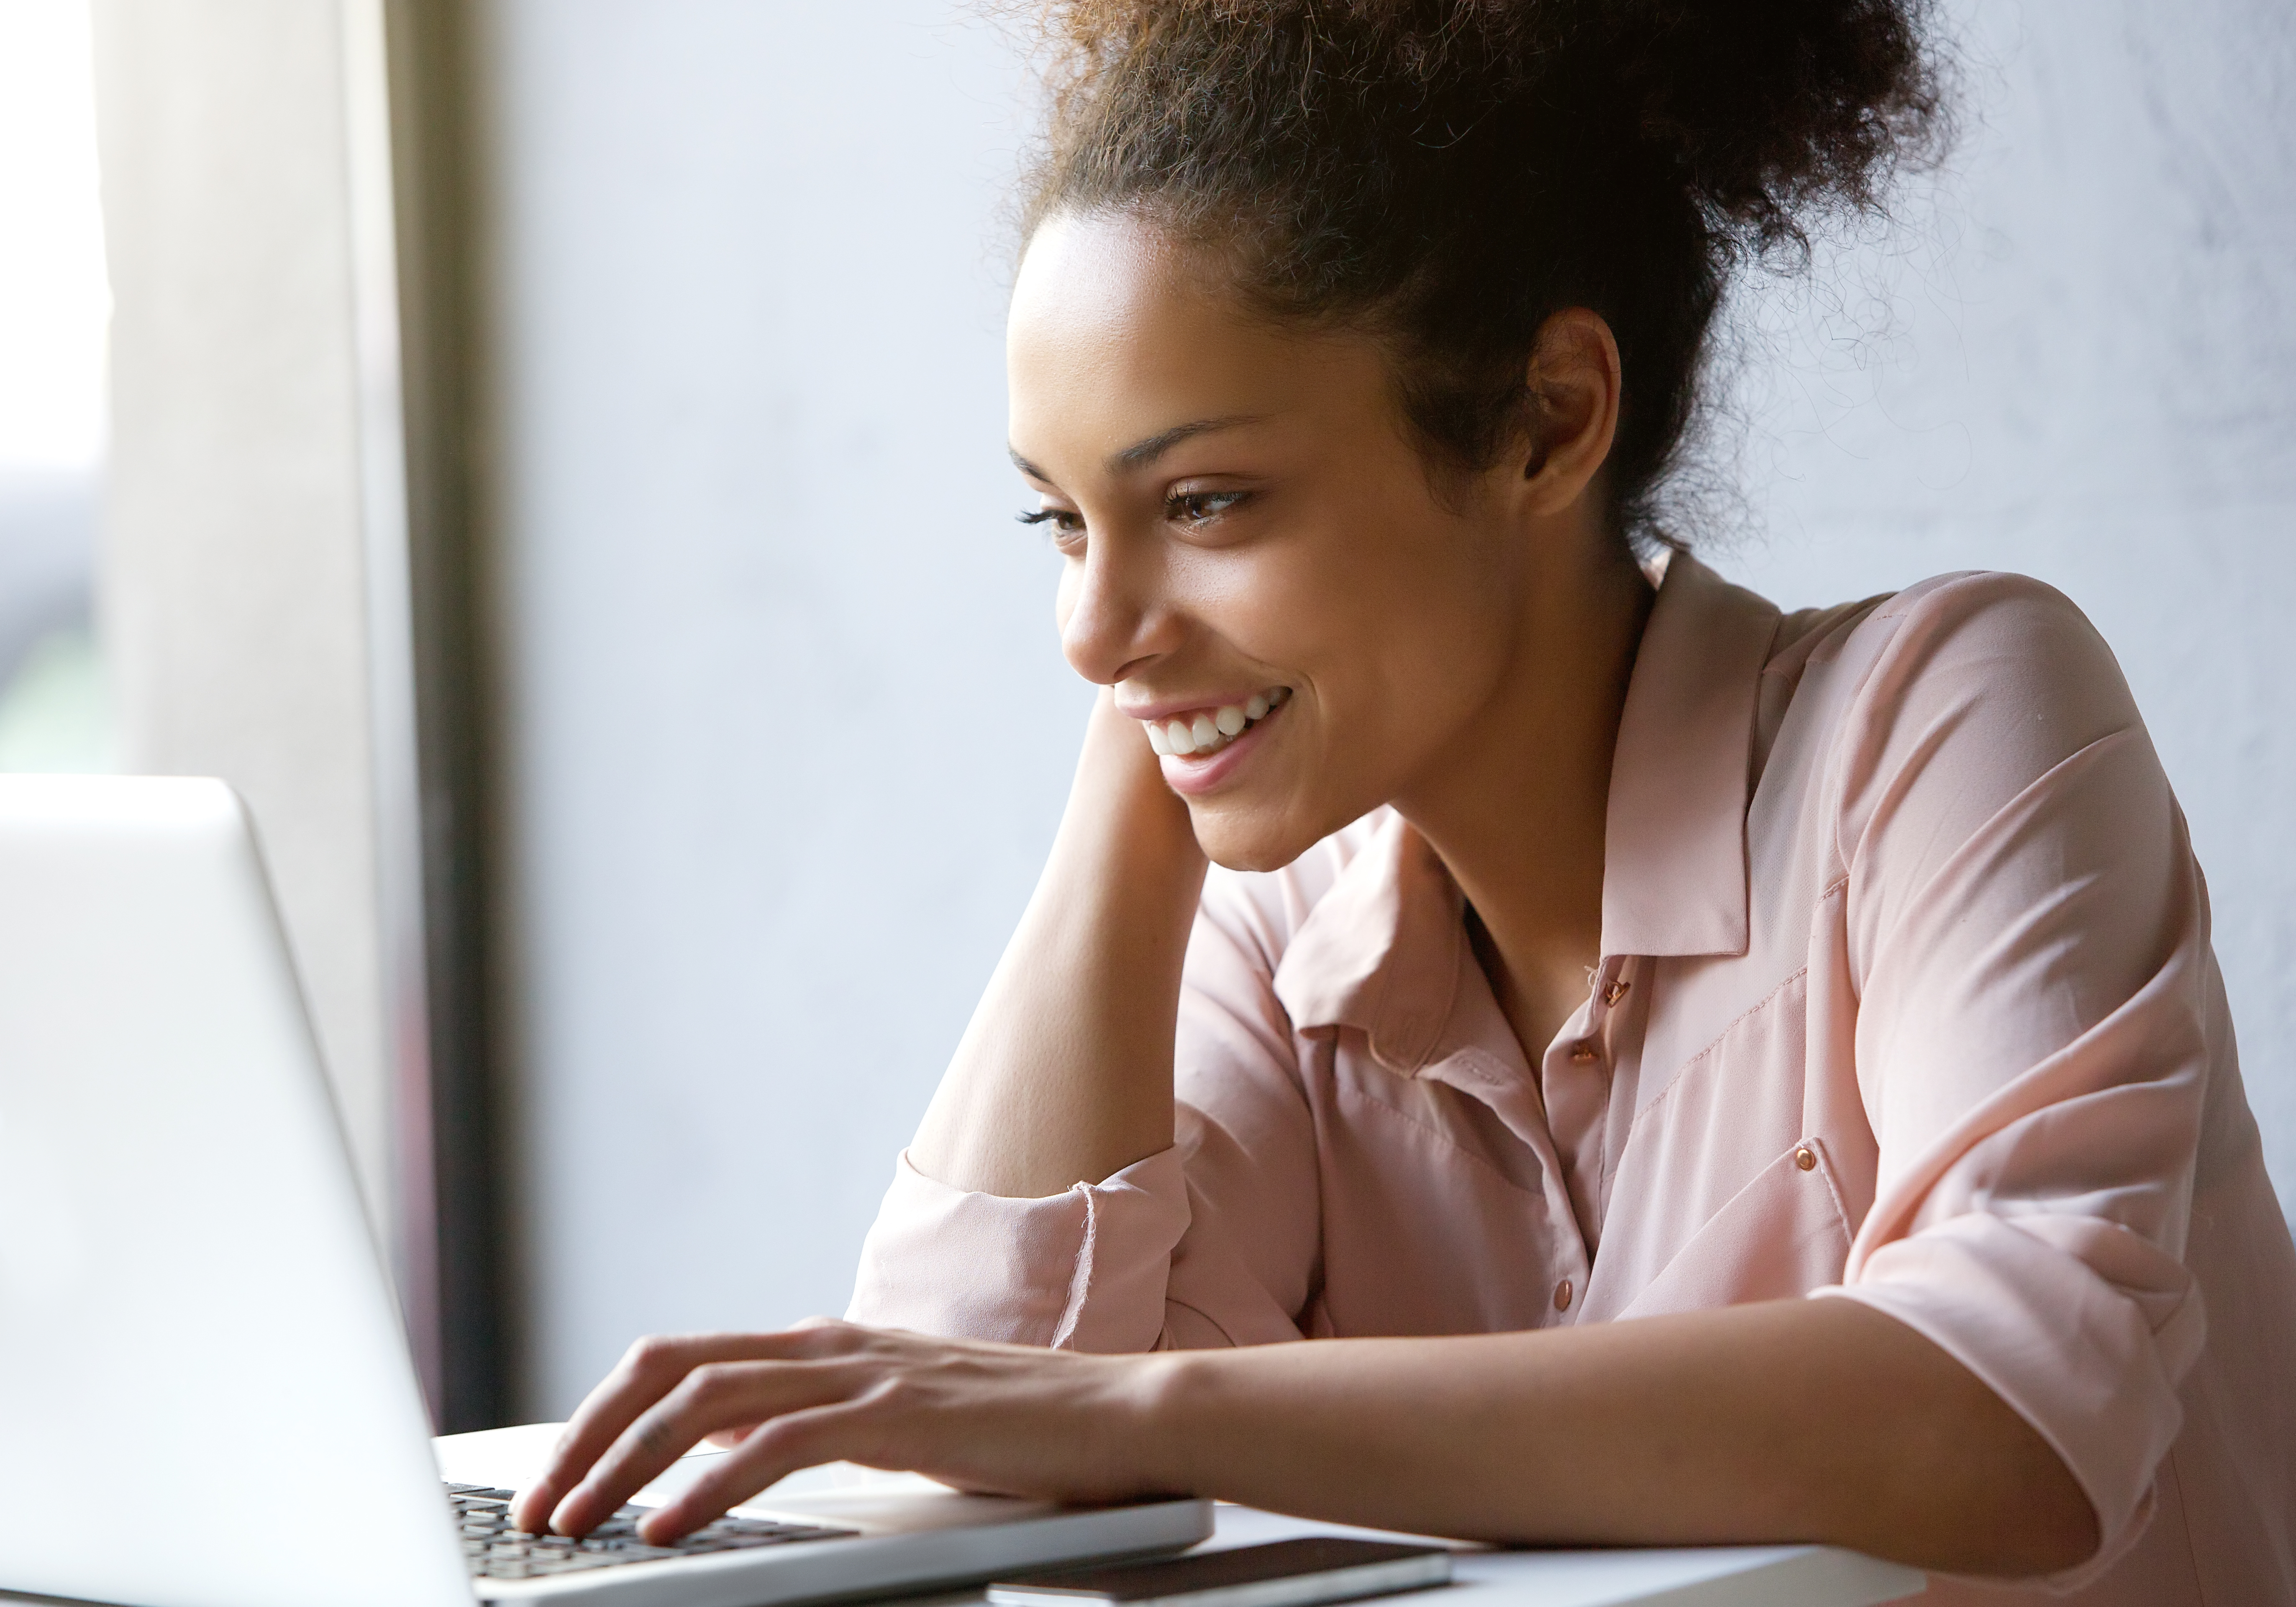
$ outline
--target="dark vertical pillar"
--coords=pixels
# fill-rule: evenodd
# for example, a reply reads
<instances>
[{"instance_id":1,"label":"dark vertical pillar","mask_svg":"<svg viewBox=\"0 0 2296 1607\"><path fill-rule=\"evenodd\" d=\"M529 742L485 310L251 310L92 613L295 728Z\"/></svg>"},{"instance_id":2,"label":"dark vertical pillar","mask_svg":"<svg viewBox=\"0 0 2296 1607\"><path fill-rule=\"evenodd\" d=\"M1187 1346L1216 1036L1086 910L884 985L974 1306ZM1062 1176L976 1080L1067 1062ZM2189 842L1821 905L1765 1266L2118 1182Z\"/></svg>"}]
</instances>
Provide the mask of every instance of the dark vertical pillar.
<instances>
[{"instance_id":1,"label":"dark vertical pillar","mask_svg":"<svg viewBox=\"0 0 2296 1607\"><path fill-rule=\"evenodd\" d=\"M486 922L489 716L477 451L481 342L475 292L479 178L470 54L473 23L465 0L385 0L403 367L409 551L431 1083L430 1103L443 1394L436 1406L443 1433L499 1425L508 1407L501 1136L488 1014L489 960Z\"/></svg>"}]
</instances>

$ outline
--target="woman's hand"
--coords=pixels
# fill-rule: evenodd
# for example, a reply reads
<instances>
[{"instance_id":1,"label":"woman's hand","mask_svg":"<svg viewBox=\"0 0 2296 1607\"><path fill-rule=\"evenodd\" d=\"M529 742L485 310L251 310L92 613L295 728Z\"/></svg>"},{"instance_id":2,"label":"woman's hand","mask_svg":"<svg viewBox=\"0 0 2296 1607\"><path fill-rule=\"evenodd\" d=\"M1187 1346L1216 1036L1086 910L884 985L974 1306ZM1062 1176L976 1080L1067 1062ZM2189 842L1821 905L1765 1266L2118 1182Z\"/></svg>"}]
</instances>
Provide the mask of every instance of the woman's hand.
<instances>
[{"instance_id":1,"label":"woman's hand","mask_svg":"<svg viewBox=\"0 0 2296 1607\"><path fill-rule=\"evenodd\" d=\"M545 1475L519 1493L513 1520L526 1531L584 1535L704 1438L733 1446L678 1498L647 1515L639 1532L649 1544L665 1544L701 1526L793 1471L832 1460L919 1471L968 1488L1089 1503L1158 1493L1157 1476L1145 1441L1148 1358L1095 1356L1021 1347L943 1339L818 1320L782 1332L646 1338L637 1342L576 1412Z\"/></svg>"}]
</instances>

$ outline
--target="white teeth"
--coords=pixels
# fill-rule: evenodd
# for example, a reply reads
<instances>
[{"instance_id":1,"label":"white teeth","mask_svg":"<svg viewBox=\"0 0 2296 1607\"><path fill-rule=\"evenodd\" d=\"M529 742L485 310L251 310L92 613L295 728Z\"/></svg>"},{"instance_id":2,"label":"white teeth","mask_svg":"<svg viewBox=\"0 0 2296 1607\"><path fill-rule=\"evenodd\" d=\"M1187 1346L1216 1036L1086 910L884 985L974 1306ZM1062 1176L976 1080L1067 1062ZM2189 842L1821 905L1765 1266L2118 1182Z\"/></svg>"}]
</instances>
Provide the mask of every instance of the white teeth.
<instances>
[{"instance_id":1,"label":"white teeth","mask_svg":"<svg viewBox=\"0 0 2296 1607\"><path fill-rule=\"evenodd\" d=\"M1250 726L1288 699L1289 688L1279 687L1252 695L1241 705L1227 705L1164 722L1146 721L1144 728L1152 751L1159 755L1187 756L1210 754L1225 747Z\"/></svg>"}]
</instances>

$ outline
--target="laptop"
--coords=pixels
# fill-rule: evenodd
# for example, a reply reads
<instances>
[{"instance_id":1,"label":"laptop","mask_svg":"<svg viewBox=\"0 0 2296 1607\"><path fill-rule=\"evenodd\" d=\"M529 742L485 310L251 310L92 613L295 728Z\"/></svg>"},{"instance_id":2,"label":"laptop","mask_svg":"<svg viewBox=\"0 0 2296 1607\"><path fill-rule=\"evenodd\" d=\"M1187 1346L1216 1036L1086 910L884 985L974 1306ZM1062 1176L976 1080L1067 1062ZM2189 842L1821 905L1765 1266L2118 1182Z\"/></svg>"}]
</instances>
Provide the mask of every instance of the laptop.
<instances>
[{"instance_id":1,"label":"laptop","mask_svg":"<svg viewBox=\"0 0 2296 1607\"><path fill-rule=\"evenodd\" d=\"M532 1433L431 1439L394 1298L366 1217L245 812L221 782L183 779L0 776L0 1590L153 1607L469 1607L476 1601L595 1607L753 1607L910 1590L1080 1561L1178 1552L1211 1532L1209 1503L1171 1499L1090 1510L963 1494L914 1477L785 1484L674 1548L644 1547L631 1530L634 1509L582 1544L519 1535L509 1525L496 1443L537 1445Z\"/></svg>"}]
</instances>

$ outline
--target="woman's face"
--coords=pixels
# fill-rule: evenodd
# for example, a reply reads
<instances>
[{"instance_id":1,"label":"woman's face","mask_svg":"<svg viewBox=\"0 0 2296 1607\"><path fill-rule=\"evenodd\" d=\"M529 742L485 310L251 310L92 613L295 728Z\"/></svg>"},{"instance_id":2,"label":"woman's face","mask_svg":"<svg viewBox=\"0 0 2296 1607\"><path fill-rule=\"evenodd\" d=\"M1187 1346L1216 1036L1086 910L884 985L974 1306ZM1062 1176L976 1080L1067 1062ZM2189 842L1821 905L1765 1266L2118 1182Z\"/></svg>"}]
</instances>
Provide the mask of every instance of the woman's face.
<instances>
[{"instance_id":1,"label":"woman's face","mask_svg":"<svg viewBox=\"0 0 2296 1607\"><path fill-rule=\"evenodd\" d=\"M1017 283L1010 322L1011 447L1063 563L1057 607L1065 655L1159 746L1166 781L1189 803L1198 839L1218 862L1241 869L1273 869L1372 807L1408 796L1472 745L1473 729L1518 664L1529 576L1522 526L1504 482L1523 483L1516 464L1438 496L1397 407L1382 350L1363 335L1275 331L1246 317L1152 227L1127 218L1054 217L1032 239Z\"/></svg>"}]
</instances>

